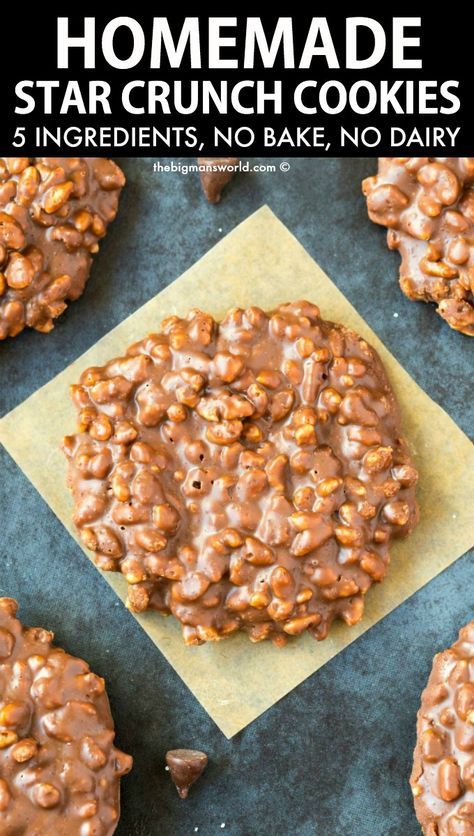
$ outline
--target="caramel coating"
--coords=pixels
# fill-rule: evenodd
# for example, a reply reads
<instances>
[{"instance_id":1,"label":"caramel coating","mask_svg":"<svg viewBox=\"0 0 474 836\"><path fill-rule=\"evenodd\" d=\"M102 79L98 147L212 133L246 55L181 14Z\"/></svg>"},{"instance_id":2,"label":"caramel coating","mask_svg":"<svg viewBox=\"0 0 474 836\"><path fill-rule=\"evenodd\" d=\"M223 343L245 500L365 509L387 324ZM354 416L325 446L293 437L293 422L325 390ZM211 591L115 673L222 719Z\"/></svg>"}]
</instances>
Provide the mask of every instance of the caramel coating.
<instances>
[{"instance_id":1,"label":"caramel coating","mask_svg":"<svg viewBox=\"0 0 474 836\"><path fill-rule=\"evenodd\" d=\"M186 644L222 638L242 628L254 642L271 637L279 643L308 629L317 639L324 639L335 616L352 625L362 617L364 593L387 572L390 539L410 533L418 518L413 486L418 478L400 431L398 409L380 360L368 344L349 329L321 320L317 306L303 301L281 306L268 315L257 307L230 310L219 326L210 315L193 309L186 318L168 317L161 333L152 334L103 367L87 369L71 392L79 414L78 432L64 440L75 507L74 522L100 569L122 572L128 582L128 607L137 612L151 608L181 620Z\"/></svg>"},{"instance_id":2,"label":"caramel coating","mask_svg":"<svg viewBox=\"0 0 474 836\"><path fill-rule=\"evenodd\" d=\"M401 257L400 288L410 299L435 302L439 313L452 328L470 336L474 335L474 158L379 158L378 175L363 180L363 191L367 198L368 213L371 220L388 228L387 241L390 249L399 249Z\"/></svg>"},{"instance_id":3,"label":"caramel coating","mask_svg":"<svg viewBox=\"0 0 474 836\"><path fill-rule=\"evenodd\" d=\"M474 832L474 620L460 630L459 639L450 649L438 654L435 658L426 689L423 693L417 723L417 740L414 756L414 763L410 781L413 791L416 814L426 836L473 836Z\"/></svg>"},{"instance_id":4,"label":"caramel coating","mask_svg":"<svg viewBox=\"0 0 474 836\"><path fill-rule=\"evenodd\" d=\"M13 599L0 598L0 832L5 836L18 836L25 834L60 834L64 836L112 836L119 820L119 779L131 769L132 759L115 748L113 721L103 679L91 672L86 663L53 646L53 634L44 629L23 627L16 617L17 605Z\"/></svg>"},{"instance_id":5,"label":"caramel coating","mask_svg":"<svg viewBox=\"0 0 474 836\"><path fill-rule=\"evenodd\" d=\"M103 158L0 158L0 340L18 335L26 326L45 333L53 328L55 319L66 309L68 301L75 300L83 293L92 263L92 258L99 248L99 242L106 233L108 225L116 216L120 192L125 182L124 174L113 161Z\"/></svg>"}]
</instances>

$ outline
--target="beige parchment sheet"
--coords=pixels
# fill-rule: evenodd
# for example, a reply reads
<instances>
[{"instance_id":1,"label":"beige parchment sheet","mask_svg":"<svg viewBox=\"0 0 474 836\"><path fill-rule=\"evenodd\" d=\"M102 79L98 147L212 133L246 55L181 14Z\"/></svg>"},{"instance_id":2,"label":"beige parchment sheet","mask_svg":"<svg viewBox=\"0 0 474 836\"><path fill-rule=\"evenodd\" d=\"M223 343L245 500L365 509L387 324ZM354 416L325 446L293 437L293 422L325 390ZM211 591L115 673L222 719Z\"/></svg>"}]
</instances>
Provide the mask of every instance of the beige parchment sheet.
<instances>
[{"instance_id":1,"label":"beige parchment sheet","mask_svg":"<svg viewBox=\"0 0 474 836\"><path fill-rule=\"evenodd\" d=\"M392 565L385 581L368 592L364 619L353 628L335 623L327 640L319 643L307 635L279 650L268 642L253 645L241 634L221 642L190 648L182 643L180 627L174 620L150 612L136 619L226 736L232 737L469 549L474 541L472 510L474 459L474 446L443 410L428 397L399 364L339 290L266 205L232 231L178 279L104 337L75 362L0 421L0 440L76 541L71 521L71 499L65 485L66 463L59 446L62 436L75 430L75 412L68 395L68 388L88 365L101 365L149 332L159 330L161 319L170 314L183 314L192 306L199 306L220 318L229 307L255 304L267 309L285 301L304 297L318 304L324 318L346 323L366 338L380 353L401 406L404 432L409 440L420 475L418 495L422 521L411 537L392 546ZM126 583L115 572L102 575L123 601L126 597Z\"/></svg>"}]
</instances>

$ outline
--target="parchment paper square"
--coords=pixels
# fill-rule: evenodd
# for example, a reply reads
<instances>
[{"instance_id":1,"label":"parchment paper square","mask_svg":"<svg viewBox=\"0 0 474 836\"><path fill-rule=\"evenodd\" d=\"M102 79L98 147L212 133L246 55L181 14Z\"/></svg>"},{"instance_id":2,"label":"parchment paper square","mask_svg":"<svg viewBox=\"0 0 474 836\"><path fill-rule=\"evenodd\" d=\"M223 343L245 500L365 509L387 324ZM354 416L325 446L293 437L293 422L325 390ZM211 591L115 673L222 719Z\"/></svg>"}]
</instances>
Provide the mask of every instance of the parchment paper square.
<instances>
[{"instance_id":1,"label":"parchment paper square","mask_svg":"<svg viewBox=\"0 0 474 836\"><path fill-rule=\"evenodd\" d=\"M68 397L68 387L88 365L101 365L148 332L159 330L161 319L170 314L183 314L192 306L199 306L220 318L229 307L256 304L267 309L285 301L306 297L320 306L323 318L343 322L364 336L380 353L401 406L404 433L410 442L420 477L418 495L422 521L409 539L393 545L391 568L383 584L368 591L364 620L352 628L335 623L327 640L318 644L309 634L279 650L269 642L253 645L241 634L219 643L190 648L183 645L178 623L151 612L135 617L226 736L233 736L468 550L474 541L472 514L474 447L448 415L424 393L394 358L343 295L269 208L264 206L237 227L172 284L110 332L79 359L0 421L0 440L70 533L77 540L71 521L72 500L65 486L66 461L59 447L62 437L75 429L75 411ZM126 597L126 584L118 574L107 573L102 576L124 601Z\"/></svg>"}]
</instances>

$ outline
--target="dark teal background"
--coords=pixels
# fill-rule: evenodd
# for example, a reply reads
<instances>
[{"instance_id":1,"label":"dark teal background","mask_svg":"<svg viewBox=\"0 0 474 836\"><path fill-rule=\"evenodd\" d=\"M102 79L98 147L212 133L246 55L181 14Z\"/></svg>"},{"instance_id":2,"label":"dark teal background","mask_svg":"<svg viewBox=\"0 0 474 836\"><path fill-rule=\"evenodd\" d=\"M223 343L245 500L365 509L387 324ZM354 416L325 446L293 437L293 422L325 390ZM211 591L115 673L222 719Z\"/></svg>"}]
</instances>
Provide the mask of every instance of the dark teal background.
<instances>
[{"instance_id":1,"label":"dark teal background","mask_svg":"<svg viewBox=\"0 0 474 836\"><path fill-rule=\"evenodd\" d=\"M122 781L122 816L117 836L216 836L417 836L420 832L413 813L408 783L419 699L435 652L452 643L460 626L474 616L474 553L467 554L231 741L227 741L80 550L4 450L0 450L0 593L19 598L23 622L54 629L58 644L89 661L92 668L106 678L121 747L135 756L135 770ZM82 353L111 328L166 286L252 211L266 202L318 261L416 381L438 402L467 434L472 428L472 377L474 341L452 331L427 304L409 302L397 288L399 255L387 251L384 231L368 222L359 181L376 169L374 159L293 159L289 173L242 174L229 186L220 206L209 206L201 195L197 174L153 174L151 159L123 159L128 180L119 214L100 250L85 295L71 306L48 337L31 331L0 345L0 410L5 414ZM205 749L211 764L186 801L180 800L164 769L164 751L181 745ZM288 277L288 298L292 297L292 276ZM258 654L258 646L249 645L249 653Z\"/></svg>"}]
</instances>

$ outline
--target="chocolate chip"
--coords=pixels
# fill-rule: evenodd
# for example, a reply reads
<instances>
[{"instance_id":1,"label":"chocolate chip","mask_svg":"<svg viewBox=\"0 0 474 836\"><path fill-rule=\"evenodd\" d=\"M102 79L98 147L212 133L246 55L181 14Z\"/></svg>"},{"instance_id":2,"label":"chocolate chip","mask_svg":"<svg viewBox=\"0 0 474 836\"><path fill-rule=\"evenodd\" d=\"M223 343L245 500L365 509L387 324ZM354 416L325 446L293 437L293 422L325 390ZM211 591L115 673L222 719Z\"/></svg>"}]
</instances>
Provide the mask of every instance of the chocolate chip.
<instances>
[{"instance_id":1,"label":"chocolate chip","mask_svg":"<svg viewBox=\"0 0 474 836\"><path fill-rule=\"evenodd\" d=\"M177 789L180 798L185 799L188 795L190 787L196 782L203 772L207 765L208 761L208 757L203 751L188 749L169 750L166 754L166 762L170 772L170 776Z\"/></svg>"},{"instance_id":2,"label":"chocolate chip","mask_svg":"<svg viewBox=\"0 0 474 836\"><path fill-rule=\"evenodd\" d=\"M206 169L200 171L200 178L202 187L205 195L209 202L214 204L219 202L221 198L221 194L226 185L231 181L235 173L235 168L239 162L238 158L225 157L221 158L207 158L201 157L197 159L200 166L206 166Z\"/></svg>"}]
</instances>

